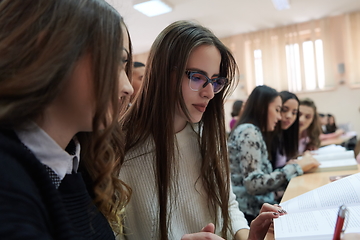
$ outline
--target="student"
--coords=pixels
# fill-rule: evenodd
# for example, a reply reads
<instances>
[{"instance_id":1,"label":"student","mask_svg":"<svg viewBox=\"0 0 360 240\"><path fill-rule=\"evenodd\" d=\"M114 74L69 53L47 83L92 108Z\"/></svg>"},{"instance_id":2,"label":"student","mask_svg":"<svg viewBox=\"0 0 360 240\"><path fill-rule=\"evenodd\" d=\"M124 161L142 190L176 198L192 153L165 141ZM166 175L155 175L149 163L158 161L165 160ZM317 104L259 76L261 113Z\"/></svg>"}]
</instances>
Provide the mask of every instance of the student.
<instances>
[{"instance_id":1,"label":"student","mask_svg":"<svg viewBox=\"0 0 360 240\"><path fill-rule=\"evenodd\" d=\"M233 129L234 125L235 125L239 118L239 115L241 111L243 105L243 101L239 100L238 100L236 101L235 101L233 105L231 114L232 118L229 124L230 125L230 129Z\"/></svg>"},{"instance_id":2,"label":"student","mask_svg":"<svg viewBox=\"0 0 360 240\"><path fill-rule=\"evenodd\" d=\"M281 111L281 120L279 129L272 142L272 163L274 168L279 168L283 167L287 163L291 163L291 160L295 160L298 155L298 150L299 122L299 106L300 102L296 95L287 91L283 91L279 93L283 103ZM312 156L308 151L302 158L312 158ZM309 162L317 161L315 159L311 159Z\"/></svg>"},{"instance_id":3,"label":"student","mask_svg":"<svg viewBox=\"0 0 360 240\"><path fill-rule=\"evenodd\" d=\"M119 215L123 201L119 196L125 196L121 182L114 175L118 157L111 146L118 141L118 137L112 138L110 134L117 125L118 120L119 96L130 95L133 91L124 71L124 61L128 57L122 46L124 36L121 16L103 0L1 0L0 5L0 188L0 239L114 239L114 234L109 222L118 230L120 224ZM96 183L94 187L94 198L97 209L90 198L81 175L77 171L80 160L86 162L86 167ZM79 159L80 146L90 145L88 159ZM82 132L93 132L88 134L85 143Z\"/></svg>"},{"instance_id":4,"label":"student","mask_svg":"<svg viewBox=\"0 0 360 240\"><path fill-rule=\"evenodd\" d=\"M300 125L299 132L299 154L303 154L307 150L317 150L320 146L320 140L319 135L320 137L321 129L319 123L317 110L315 104L310 98L306 98L300 101L299 112L299 121Z\"/></svg>"},{"instance_id":5,"label":"student","mask_svg":"<svg viewBox=\"0 0 360 240\"><path fill-rule=\"evenodd\" d=\"M341 129L337 129L334 118L334 116L330 114L326 114L319 113L319 120L322 132L321 131L320 137L319 135L320 140L326 140L324 139L334 138L338 137L344 133L345 132Z\"/></svg>"},{"instance_id":6,"label":"student","mask_svg":"<svg viewBox=\"0 0 360 240\"><path fill-rule=\"evenodd\" d=\"M299 100L296 95L288 91L283 91L279 93L282 100L281 116L281 120L280 124L279 131L272 142L272 159L273 167L278 168L283 167L289 160L297 157L298 153L298 146L299 124Z\"/></svg>"},{"instance_id":7,"label":"student","mask_svg":"<svg viewBox=\"0 0 360 240\"><path fill-rule=\"evenodd\" d=\"M328 116L322 113L318 113L319 119L319 123L321 127L322 133L325 133L326 135L327 131L326 126L328 122Z\"/></svg>"},{"instance_id":8,"label":"student","mask_svg":"<svg viewBox=\"0 0 360 240\"><path fill-rule=\"evenodd\" d=\"M282 168L274 170L268 156L268 152L271 152L271 135L281 117L282 100L277 91L270 87L263 85L255 88L250 95L248 99L243 113L238 123L230 134L228 142L229 157L231 164L231 173L233 185L233 190L239 203L240 210L243 211L248 221L253 220L258 214L263 203L267 202L273 204L279 203L275 199L275 191L284 190L291 178L297 176L301 175L306 171L318 165L315 159L310 159L296 163L288 164Z\"/></svg>"},{"instance_id":9,"label":"student","mask_svg":"<svg viewBox=\"0 0 360 240\"><path fill-rule=\"evenodd\" d=\"M325 126L326 130L327 131L319 135L320 140L323 140L332 138L336 138L344 134L344 130L342 129L338 129L335 123L335 120L333 115L329 114L327 114L327 123Z\"/></svg>"},{"instance_id":10,"label":"student","mask_svg":"<svg viewBox=\"0 0 360 240\"><path fill-rule=\"evenodd\" d=\"M326 126L327 133L334 133L337 129L337 128L334 117L332 114L328 114L327 117L327 121L328 119Z\"/></svg>"},{"instance_id":11,"label":"student","mask_svg":"<svg viewBox=\"0 0 360 240\"><path fill-rule=\"evenodd\" d=\"M180 239L184 234L192 233L201 239L199 231L209 223L215 224L207 235L208 239L217 239L216 234L228 239L248 239L263 239L272 220L284 212L279 207L265 204L261 214L251 224L250 234L246 220L240 211L231 189L226 147L226 139L223 104L229 89L234 83L232 82L236 68L235 60L227 48L207 29L191 22L179 21L170 25L163 30L152 45L147 63L143 86L143 90L132 105L123 120L124 127L126 131L126 158L119 177L132 188L133 192L125 213L125 233L128 239Z\"/></svg>"},{"instance_id":12,"label":"student","mask_svg":"<svg viewBox=\"0 0 360 240\"><path fill-rule=\"evenodd\" d=\"M140 89L142 84L143 78L145 71L145 64L144 64L140 62L135 62L133 63L132 80L132 85L134 89L134 95L133 93L132 97L135 97Z\"/></svg>"}]
</instances>

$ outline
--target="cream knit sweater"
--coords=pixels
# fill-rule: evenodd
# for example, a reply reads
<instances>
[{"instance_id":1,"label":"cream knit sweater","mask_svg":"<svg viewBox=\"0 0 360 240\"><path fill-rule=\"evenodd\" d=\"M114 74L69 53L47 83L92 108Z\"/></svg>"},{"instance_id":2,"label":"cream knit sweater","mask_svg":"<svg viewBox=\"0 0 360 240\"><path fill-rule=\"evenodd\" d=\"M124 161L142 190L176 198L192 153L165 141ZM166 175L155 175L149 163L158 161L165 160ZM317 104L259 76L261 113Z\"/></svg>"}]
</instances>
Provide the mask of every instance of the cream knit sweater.
<instances>
[{"instance_id":1,"label":"cream knit sweater","mask_svg":"<svg viewBox=\"0 0 360 240\"><path fill-rule=\"evenodd\" d=\"M179 240L185 234L198 232L209 223L214 223L214 219L209 212L207 205L207 196L201 182L198 178L200 175L201 157L197 140L197 135L188 123L185 129L176 134L179 151L178 164L178 179L175 184L178 190L176 200L176 202L174 196L169 200L169 211L171 215L169 223L170 229L168 234L170 239ZM127 154L125 163L120 172L120 178L128 184L132 188L133 192L130 202L126 208L125 225L124 230L126 239L130 240L159 239L158 213L159 209L154 173L153 158L153 144L148 142L138 148L133 150ZM236 233L239 229L248 228L247 222L239 208L231 189L229 210L231 215L233 232ZM217 226L216 233L220 232L222 226Z\"/></svg>"}]
</instances>

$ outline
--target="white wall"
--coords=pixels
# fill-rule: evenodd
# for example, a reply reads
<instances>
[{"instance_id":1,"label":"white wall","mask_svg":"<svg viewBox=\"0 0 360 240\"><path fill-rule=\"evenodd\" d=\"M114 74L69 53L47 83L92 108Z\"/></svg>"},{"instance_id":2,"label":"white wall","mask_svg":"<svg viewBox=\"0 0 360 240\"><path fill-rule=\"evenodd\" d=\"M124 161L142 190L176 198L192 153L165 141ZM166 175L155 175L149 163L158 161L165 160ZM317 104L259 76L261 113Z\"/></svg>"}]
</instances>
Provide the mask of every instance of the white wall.
<instances>
[{"instance_id":1,"label":"white wall","mask_svg":"<svg viewBox=\"0 0 360 240\"><path fill-rule=\"evenodd\" d=\"M297 95L299 99L307 97L312 99L315 103L319 112L324 113L329 113L334 115L337 124L348 123L350 124L350 130L358 132L358 140L360 137L360 88L351 88L344 84L345 85L339 85L336 89L328 91L317 92L299 93ZM226 127L229 132L229 122L231 117L232 104L236 98L243 99L246 97L242 94L235 96L234 97L235 93L225 104L225 109Z\"/></svg>"}]
</instances>

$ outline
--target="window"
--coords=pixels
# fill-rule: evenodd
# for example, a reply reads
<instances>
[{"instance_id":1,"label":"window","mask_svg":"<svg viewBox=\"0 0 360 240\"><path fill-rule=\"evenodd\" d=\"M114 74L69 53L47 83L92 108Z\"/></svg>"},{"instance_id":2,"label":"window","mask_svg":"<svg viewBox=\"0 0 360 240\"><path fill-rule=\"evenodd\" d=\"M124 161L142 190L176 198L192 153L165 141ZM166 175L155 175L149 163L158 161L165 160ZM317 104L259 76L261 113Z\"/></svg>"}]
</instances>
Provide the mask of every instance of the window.
<instances>
[{"instance_id":1,"label":"window","mask_svg":"<svg viewBox=\"0 0 360 240\"><path fill-rule=\"evenodd\" d=\"M255 51L254 49L255 72L255 76L256 86L263 85L264 83L263 75L262 58L262 53L260 49L256 49Z\"/></svg>"},{"instance_id":2,"label":"window","mask_svg":"<svg viewBox=\"0 0 360 240\"><path fill-rule=\"evenodd\" d=\"M299 45L297 44L290 44L285 46L286 54L287 70L289 89L291 91L300 91L302 88L301 79L300 62Z\"/></svg>"},{"instance_id":3,"label":"window","mask_svg":"<svg viewBox=\"0 0 360 240\"><path fill-rule=\"evenodd\" d=\"M310 90L323 89L325 85L324 61L323 52L323 45L321 39L318 39L314 41L304 41L301 46L301 51L299 48L299 44L289 44L285 46L286 53L286 57L288 80L289 90L292 91ZM301 71L302 67L304 71ZM303 72L303 76L301 73Z\"/></svg>"}]
</instances>

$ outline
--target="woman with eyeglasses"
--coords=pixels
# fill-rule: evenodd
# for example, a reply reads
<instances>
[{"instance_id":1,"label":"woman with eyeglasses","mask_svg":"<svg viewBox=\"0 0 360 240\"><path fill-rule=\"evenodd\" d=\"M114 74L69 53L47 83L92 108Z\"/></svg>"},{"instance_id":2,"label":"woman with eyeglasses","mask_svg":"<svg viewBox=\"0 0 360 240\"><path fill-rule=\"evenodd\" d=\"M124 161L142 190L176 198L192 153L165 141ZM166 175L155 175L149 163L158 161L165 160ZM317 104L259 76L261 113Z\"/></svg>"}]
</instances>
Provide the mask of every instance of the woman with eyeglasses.
<instances>
[{"instance_id":1,"label":"woman with eyeglasses","mask_svg":"<svg viewBox=\"0 0 360 240\"><path fill-rule=\"evenodd\" d=\"M236 66L235 60L227 48L207 29L199 25L185 21L177 21L163 30L152 45L147 63L142 90L122 121L126 134L125 161L120 173L120 178L132 188L132 195L125 213L124 229L127 239L221 239L220 236L227 239L263 239L272 220L282 214L281 208L267 204L263 205L263 211L256 220L252 222L249 234L247 221L239 210L231 189L224 119L224 101L233 82Z\"/></svg>"},{"instance_id":2,"label":"woman with eyeglasses","mask_svg":"<svg viewBox=\"0 0 360 240\"><path fill-rule=\"evenodd\" d=\"M239 203L239 207L244 213L246 218L250 223L261 212L261 208L264 203L278 204L275 198L275 191L284 190L291 178L303 174L303 170L301 164L289 164L279 169L273 169L271 161L269 158L271 151L271 142L273 139L273 132L276 126L281 119L282 100L278 92L274 88L263 85L255 88L250 95L240 119L230 134L228 142L229 157L231 164L231 173L234 192Z\"/></svg>"}]
</instances>

